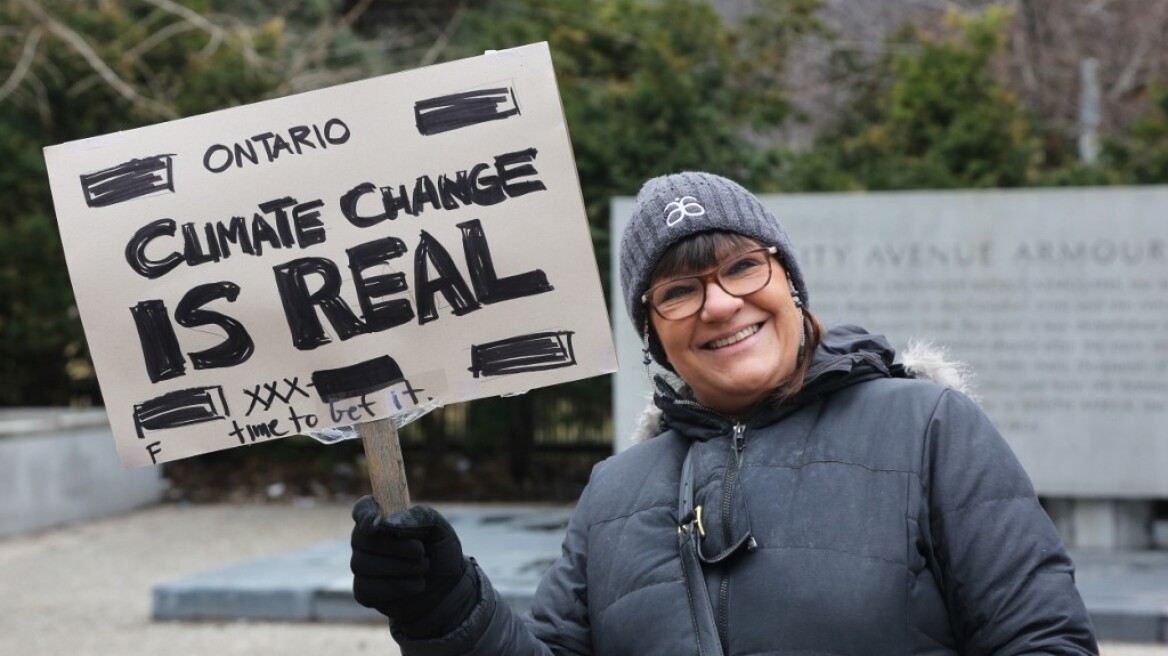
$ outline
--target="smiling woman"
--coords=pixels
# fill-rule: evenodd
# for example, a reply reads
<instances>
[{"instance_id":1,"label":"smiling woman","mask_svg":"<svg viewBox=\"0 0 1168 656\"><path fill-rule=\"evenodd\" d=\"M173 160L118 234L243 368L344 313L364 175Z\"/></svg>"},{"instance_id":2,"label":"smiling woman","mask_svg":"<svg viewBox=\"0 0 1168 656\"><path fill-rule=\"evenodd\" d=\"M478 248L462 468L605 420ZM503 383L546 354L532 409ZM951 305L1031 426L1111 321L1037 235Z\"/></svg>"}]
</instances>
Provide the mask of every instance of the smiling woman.
<instances>
[{"instance_id":1,"label":"smiling woman","mask_svg":"<svg viewBox=\"0 0 1168 656\"><path fill-rule=\"evenodd\" d=\"M730 180L706 173L679 173L649 180L642 188L621 242L620 279L627 310L644 342L645 366L660 365L642 442L599 464L573 513L560 557L544 577L526 619L512 613L474 562L464 558L456 533L436 510L421 505L384 519L370 497L355 506L352 565L356 600L387 615L404 655L701 654L712 656L776 653L887 654L1098 653L1091 624L1074 583L1072 563L1016 458L979 408L962 391L918 377L906 353L902 362L884 338L852 325L823 329L814 318L795 249L779 222L754 195Z\"/></svg>"},{"instance_id":2,"label":"smiling woman","mask_svg":"<svg viewBox=\"0 0 1168 656\"><path fill-rule=\"evenodd\" d=\"M805 367L808 323L812 323L812 343L818 344L819 324L805 312L785 268L775 259L778 247L763 247L757 242L728 231L697 233L675 244L657 264L645 302L653 308L647 328L663 350L659 362L675 371L692 389L696 402L734 416L754 406L760 399L785 386L788 393L796 389L797 368ZM702 275L695 272L712 269Z\"/></svg>"}]
</instances>

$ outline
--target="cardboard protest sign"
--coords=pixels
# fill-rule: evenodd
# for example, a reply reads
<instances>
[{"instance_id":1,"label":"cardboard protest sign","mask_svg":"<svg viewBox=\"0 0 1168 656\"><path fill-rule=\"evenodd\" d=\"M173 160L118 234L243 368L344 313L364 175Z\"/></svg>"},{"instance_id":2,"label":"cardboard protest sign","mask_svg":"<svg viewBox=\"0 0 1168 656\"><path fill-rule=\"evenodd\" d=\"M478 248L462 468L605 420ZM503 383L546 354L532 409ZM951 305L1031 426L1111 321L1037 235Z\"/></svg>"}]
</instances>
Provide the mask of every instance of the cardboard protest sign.
<instances>
[{"instance_id":1,"label":"cardboard protest sign","mask_svg":"<svg viewBox=\"0 0 1168 656\"><path fill-rule=\"evenodd\" d=\"M44 149L58 221L81 316L121 458L127 466L147 465L333 426L373 421L413 409L509 393L615 371L614 349L566 127L546 44L538 44Z\"/></svg>"}]
</instances>

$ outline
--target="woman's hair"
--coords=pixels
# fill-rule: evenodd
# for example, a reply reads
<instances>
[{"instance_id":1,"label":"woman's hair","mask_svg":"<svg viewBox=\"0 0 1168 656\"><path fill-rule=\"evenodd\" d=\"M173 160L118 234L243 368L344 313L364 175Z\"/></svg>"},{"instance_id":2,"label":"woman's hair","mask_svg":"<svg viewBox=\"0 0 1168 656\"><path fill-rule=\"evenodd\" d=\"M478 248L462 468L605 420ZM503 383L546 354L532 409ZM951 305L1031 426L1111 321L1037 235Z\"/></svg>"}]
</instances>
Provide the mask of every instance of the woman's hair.
<instances>
[{"instance_id":1,"label":"woman's hair","mask_svg":"<svg viewBox=\"0 0 1168 656\"><path fill-rule=\"evenodd\" d=\"M692 235L672 245L657 263L649 277L650 281L706 270L717 265L719 259L729 254L760 246L769 246L737 233L721 231L709 231ZM770 398L776 403L784 401L795 395L802 387L812 360L812 356L821 341L824 330L822 325L808 308L802 308L805 337L804 357L797 363L795 373L777 388ZM647 314L646 319L648 337L651 349L661 364L670 368L662 348ZM781 250L776 256L785 270L789 264L784 261Z\"/></svg>"}]
</instances>

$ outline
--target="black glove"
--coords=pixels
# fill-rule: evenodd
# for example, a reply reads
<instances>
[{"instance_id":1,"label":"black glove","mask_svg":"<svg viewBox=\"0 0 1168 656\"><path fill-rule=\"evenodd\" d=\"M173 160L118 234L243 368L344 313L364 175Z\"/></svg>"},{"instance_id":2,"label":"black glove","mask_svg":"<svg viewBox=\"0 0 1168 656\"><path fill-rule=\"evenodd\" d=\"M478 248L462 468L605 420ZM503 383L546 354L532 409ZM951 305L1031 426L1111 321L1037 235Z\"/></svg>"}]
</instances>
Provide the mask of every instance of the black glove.
<instances>
[{"instance_id":1,"label":"black glove","mask_svg":"<svg viewBox=\"0 0 1168 656\"><path fill-rule=\"evenodd\" d=\"M419 639L438 637L452 631L468 617L480 597L477 578L464 558L460 541L454 530L443 516L431 507L419 505L385 518L373 497L365 496L355 504L352 515L355 523L351 541L352 548L351 569L354 575L353 590L358 603L381 612L393 621L397 629L409 637Z\"/></svg>"}]
</instances>

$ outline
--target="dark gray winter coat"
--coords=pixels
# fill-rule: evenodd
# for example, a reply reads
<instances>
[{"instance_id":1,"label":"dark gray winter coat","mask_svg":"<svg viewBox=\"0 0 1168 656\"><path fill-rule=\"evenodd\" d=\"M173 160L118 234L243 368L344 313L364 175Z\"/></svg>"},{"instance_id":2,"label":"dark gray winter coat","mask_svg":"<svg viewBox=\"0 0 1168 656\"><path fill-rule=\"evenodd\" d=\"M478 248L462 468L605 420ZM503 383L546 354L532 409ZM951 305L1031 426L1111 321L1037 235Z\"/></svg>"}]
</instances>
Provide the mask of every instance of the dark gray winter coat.
<instances>
[{"instance_id":1,"label":"dark gray winter coat","mask_svg":"<svg viewBox=\"0 0 1168 656\"><path fill-rule=\"evenodd\" d=\"M987 418L966 396L937 384L903 377L885 340L854 328L832 329L816 354L805 388L792 401L760 408L737 423L662 389L655 400L664 412L665 432L597 465L573 515L560 558L540 583L531 618L517 618L482 576L483 599L460 629L440 639L402 643L404 655L697 655L693 624L678 551L678 478L687 449L694 448L696 502L704 507L703 571L726 656L841 654L1094 654L1097 650L1087 614L1074 584L1072 564L1017 460ZM740 426L739 451L733 447L735 426Z\"/></svg>"}]
</instances>

